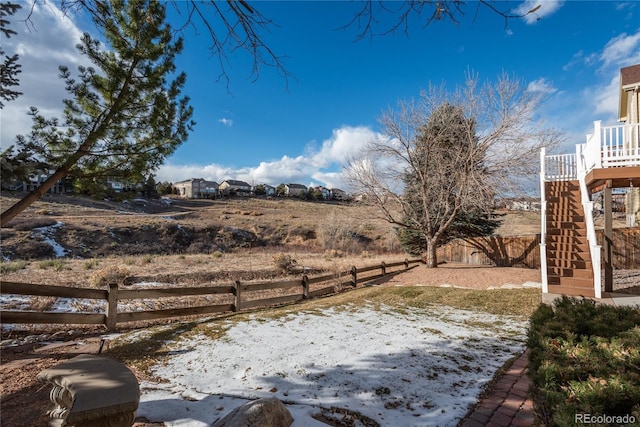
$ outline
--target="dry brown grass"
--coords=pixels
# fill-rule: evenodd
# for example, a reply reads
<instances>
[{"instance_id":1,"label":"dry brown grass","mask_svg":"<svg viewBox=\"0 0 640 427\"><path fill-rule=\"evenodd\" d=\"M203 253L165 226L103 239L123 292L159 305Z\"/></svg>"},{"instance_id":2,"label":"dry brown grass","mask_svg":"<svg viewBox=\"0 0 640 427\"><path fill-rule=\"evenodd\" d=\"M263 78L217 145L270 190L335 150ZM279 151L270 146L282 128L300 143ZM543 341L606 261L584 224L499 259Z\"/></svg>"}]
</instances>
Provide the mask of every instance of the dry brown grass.
<instances>
[{"instance_id":1,"label":"dry brown grass","mask_svg":"<svg viewBox=\"0 0 640 427\"><path fill-rule=\"evenodd\" d=\"M18 269L8 269L3 275L3 280L29 283L74 286L81 287L93 287L96 280L111 271L126 271L127 283L136 282L160 282L181 285L201 285L213 282L221 282L225 283L235 280L247 280L270 279L277 277L300 277L303 271L316 273L325 272L337 272L349 270L354 265L358 267L402 260L406 257L401 254L372 256L368 254L337 258L329 258L313 252L294 252L285 254L295 261L296 268L292 274L276 270L272 252L253 249L219 256L214 254L178 255L155 256L150 259L147 255L90 259L72 259L64 261L64 269L44 269L40 267L41 261L22 262Z\"/></svg>"}]
</instances>

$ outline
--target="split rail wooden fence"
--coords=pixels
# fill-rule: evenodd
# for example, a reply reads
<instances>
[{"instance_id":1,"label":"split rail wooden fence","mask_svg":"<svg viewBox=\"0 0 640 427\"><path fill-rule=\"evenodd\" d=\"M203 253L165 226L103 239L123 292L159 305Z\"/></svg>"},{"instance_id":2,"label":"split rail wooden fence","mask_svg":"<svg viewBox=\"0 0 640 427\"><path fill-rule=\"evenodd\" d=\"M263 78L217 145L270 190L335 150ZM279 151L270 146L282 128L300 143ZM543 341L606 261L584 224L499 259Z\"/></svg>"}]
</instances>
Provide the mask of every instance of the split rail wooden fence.
<instances>
[{"instance_id":1,"label":"split rail wooden fence","mask_svg":"<svg viewBox=\"0 0 640 427\"><path fill-rule=\"evenodd\" d=\"M175 287L144 289L134 289L121 287L117 284L110 284L107 289L94 289L0 281L0 295L38 296L106 301L106 307L103 312L90 313L84 312L51 312L16 310L0 310L0 319L3 324L91 324L104 325L110 330L116 330L119 323L165 319L184 316L205 315L245 310L287 304L355 288L360 284L413 268L423 260L412 259L387 264L383 263L360 268L354 267L347 271L314 277L304 275L300 278L280 281L248 282L237 281L227 284L196 287ZM118 310L119 302L134 300L153 300L163 298L182 298L220 296L228 301L222 303L163 309L122 312ZM279 291L287 294L278 296L265 296L265 291Z\"/></svg>"}]
</instances>

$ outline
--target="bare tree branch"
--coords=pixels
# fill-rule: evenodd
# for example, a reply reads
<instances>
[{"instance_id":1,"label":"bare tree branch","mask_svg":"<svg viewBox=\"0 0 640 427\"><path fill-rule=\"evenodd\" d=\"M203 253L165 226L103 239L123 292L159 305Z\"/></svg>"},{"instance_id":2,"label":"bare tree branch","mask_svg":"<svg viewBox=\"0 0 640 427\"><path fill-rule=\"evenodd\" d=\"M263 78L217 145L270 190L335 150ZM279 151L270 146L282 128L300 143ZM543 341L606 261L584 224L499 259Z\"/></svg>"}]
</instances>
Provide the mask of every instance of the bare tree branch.
<instances>
[{"instance_id":1,"label":"bare tree branch","mask_svg":"<svg viewBox=\"0 0 640 427\"><path fill-rule=\"evenodd\" d=\"M362 6L349 22L339 29L346 29L354 26L359 30L355 40L361 40L368 36L372 37L393 34L401 30L408 37L413 18L418 20L418 24L423 28L428 26L435 21L447 20L456 25L465 14L465 9L467 2L463 0L406 0L398 2L390 2L382 0L367 0L362 2ZM541 6L537 6L523 14L514 13L509 9L502 9L497 7L494 1L487 0L478 0L476 10L475 17L481 7L487 8L492 12L505 19L505 29L509 20L523 18L530 14L534 14ZM376 29L382 21L380 17L384 15L390 15L393 20L392 24L382 29Z\"/></svg>"},{"instance_id":2,"label":"bare tree branch","mask_svg":"<svg viewBox=\"0 0 640 427\"><path fill-rule=\"evenodd\" d=\"M211 57L216 57L220 71L215 81L224 80L228 90L230 85L229 64L229 55L239 50L244 51L252 57L252 64L250 76L253 80L258 79L262 67L274 68L284 79L286 88L290 79L295 77L285 66L285 56L278 55L265 41L265 35L278 25L245 0L227 0L223 2L214 0L171 0L172 7L181 19L171 23L176 33L184 33L189 27L198 35L201 28L210 40L209 52ZM64 13L74 10L84 10L95 18L100 16L101 2L90 0L61 0L61 8Z\"/></svg>"}]
</instances>

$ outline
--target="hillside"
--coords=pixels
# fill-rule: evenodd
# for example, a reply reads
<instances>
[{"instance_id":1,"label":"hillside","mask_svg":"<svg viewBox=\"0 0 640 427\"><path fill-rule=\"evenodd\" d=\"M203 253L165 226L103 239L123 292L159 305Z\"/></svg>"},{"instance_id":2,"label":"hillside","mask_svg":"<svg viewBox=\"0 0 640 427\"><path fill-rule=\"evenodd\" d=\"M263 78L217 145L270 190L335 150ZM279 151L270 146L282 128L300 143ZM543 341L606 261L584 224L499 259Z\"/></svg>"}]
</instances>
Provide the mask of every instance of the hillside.
<instances>
[{"instance_id":1,"label":"hillside","mask_svg":"<svg viewBox=\"0 0 640 427\"><path fill-rule=\"evenodd\" d=\"M4 260L64 258L96 258L109 256L230 253L250 249L290 252L300 251L322 253L329 251L358 255L364 252L375 254L400 252L399 246L392 227L378 216L374 207L356 203L314 202L294 199L240 198L212 200L188 200L176 198L154 200L134 199L124 202L98 201L76 196L47 196L33 205L0 230L2 242L1 254ZM537 213L513 213L502 217L504 223L497 233L505 235L536 233L539 221ZM4 196L0 199L2 210L15 201L16 197Z\"/></svg>"}]
</instances>

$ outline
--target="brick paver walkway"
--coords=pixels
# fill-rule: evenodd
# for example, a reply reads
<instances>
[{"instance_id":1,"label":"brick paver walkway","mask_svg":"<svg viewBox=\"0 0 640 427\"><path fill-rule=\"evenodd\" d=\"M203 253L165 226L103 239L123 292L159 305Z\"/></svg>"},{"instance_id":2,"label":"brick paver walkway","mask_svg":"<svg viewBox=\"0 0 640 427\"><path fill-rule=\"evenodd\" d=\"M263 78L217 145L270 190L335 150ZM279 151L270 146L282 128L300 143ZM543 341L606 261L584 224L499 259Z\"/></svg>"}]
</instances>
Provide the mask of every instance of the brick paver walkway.
<instances>
[{"instance_id":1,"label":"brick paver walkway","mask_svg":"<svg viewBox=\"0 0 640 427\"><path fill-rule=\"evenodd\" d=\"M465 420L459 425L463 427L475 427L486 426L490 427L531 426L535 423L535 415L533 403L527 396L531 381L527 375L528 357L528 349L519 357L495 384L490 394L478 404Z\"/></svg>"}]
</instances>

